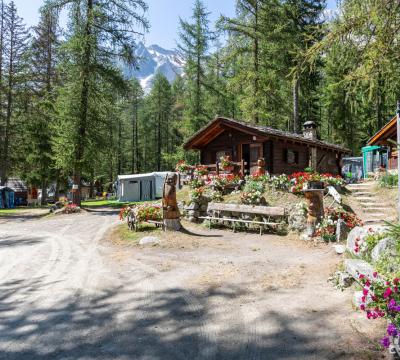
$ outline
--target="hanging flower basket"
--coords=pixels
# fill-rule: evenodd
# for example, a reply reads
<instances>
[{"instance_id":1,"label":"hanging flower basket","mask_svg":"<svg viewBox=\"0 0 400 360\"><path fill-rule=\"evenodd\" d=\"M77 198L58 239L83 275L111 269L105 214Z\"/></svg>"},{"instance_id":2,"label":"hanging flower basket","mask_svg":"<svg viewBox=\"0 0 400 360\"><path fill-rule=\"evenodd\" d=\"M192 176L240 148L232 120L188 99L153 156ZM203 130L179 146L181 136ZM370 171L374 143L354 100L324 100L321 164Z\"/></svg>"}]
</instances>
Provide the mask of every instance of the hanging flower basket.
<instances>
[{"instance_id":1,"label":"hanging flower basket","mask_svg":"<svg viewBox=\"0 0 400 360\"><path fill-rule=\"evenodd\" d=\"M186 164L187 163L183 160L180 160L176 165L175 170L180 173L182 174L186 174L190 169L191 168L190 165Z\"/></svg>"}]
</instances>

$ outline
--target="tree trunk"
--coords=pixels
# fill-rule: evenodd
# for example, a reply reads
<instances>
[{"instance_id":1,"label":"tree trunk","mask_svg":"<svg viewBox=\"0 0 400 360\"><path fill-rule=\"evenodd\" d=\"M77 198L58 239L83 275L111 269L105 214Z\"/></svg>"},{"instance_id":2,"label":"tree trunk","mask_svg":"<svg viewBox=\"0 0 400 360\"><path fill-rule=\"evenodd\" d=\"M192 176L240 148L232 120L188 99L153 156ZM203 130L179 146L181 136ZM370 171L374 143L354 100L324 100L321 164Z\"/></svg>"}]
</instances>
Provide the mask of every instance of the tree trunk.
<instances>
[{"instance_id":1,"label":"tree trunk","mask_svg":"<svg viewBox=\"0 0 400 360\"><path fill-rule=\"evenodd\" d=\"M292 91L293 93L293 130L295 133L299 133L299 80L297 77L294 79Z\"/></svg>"},{"instance_id":2,"label":"tree trunk","mask_svg":"<svg viewBox=\"0 0 400 360\"><path fill-rule=\"evenodd\" d=\"M47 204L47 183L46 178L43 177L41 181L42 196L41 197L41 205L44 206Z\"/></svg>"}]
</instances>

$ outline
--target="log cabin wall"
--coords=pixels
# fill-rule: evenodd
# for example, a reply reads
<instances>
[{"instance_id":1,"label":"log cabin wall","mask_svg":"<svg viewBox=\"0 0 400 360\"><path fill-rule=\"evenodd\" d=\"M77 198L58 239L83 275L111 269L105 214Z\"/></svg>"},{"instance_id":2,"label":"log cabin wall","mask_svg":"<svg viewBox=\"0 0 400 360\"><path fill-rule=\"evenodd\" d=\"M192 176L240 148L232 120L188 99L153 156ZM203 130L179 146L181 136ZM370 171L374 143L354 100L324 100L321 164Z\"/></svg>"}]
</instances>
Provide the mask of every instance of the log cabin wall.
<instances>
[{"instance_id":1,"label":"log cabin wall","mask_svg":"<svg viewBox=\"0 0 400 360\"><path fill-rule=\"evenodd\" d=\"M245 143L259 143L262 141L254 141L251 135L234 130L227 130L213 140L208 144L201 149L201 160L203 164L215 164L217 160L217 153L221 153L225 152L231 156L232 161L237 162L242 161L241 145Z\"/></svg>"},{"instance_id":2,"label":"log cabin wall","mask_svg":"<svg viewBox=\"0 0 400 360\"><path fill-rule=\"evenodd\" d=\"M295 172L304 171L305 168L309 166L309 151L307 145L302 145L281 140L273 140L273 174L291 174Z\"/></svg>"},{"instance_id":3,"label":"log cabin wall","mask_svg":"<svg viewBox=\"0 0 400 360\"><path fill-rule=\"evenodd\" d=\"M225 131L201 149L201 164L215 164L218 159L217 156L221 156L225 154L229 154L233 162L239 162L243 159L242 150L242 144L262 144L261 156L264 156L266 163L266 170L271 174L293 174L291 173L302 171L309 166L310 149L308 145L294 142L293 141L276 138L266 138L256 137L256 141L252 135L232 129ZM322 173L328 172L336 175L340 173L339 160L336 152L326 149L318 148L317 152L318 162L317 170ZM253 166L252 172L255 170Z\"/></svg>"}]
</instances>

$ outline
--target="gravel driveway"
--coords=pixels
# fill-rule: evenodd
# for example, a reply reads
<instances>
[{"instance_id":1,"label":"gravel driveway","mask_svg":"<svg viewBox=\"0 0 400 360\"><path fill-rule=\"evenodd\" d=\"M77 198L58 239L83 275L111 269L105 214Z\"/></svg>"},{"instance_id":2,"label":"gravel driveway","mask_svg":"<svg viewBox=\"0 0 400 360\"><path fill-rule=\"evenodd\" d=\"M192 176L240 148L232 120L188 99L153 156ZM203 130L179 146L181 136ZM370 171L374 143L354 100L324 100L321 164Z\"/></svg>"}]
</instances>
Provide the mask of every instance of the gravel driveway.
<instances>
[{"instance_id":1,"label":"gravel driveway","mask_svg":"<svg viewBox=\"0 0 400 360\"><path fill-rule=\"evenodd\" d=\"M329 246L306 244L289 237L246 235L222 231L191 228L196 234L165 237L160 246L144 248L111 243L104 236L117 219L116 214L103 212L35 219L13 218L0 222L0 359L138 359L143 360L220 359L375 359L383 354L376 351L376 338L371 335L371 324L351 308L351 292L339 292L326 282L339 260Z\"/></svg>"}]
</instances>

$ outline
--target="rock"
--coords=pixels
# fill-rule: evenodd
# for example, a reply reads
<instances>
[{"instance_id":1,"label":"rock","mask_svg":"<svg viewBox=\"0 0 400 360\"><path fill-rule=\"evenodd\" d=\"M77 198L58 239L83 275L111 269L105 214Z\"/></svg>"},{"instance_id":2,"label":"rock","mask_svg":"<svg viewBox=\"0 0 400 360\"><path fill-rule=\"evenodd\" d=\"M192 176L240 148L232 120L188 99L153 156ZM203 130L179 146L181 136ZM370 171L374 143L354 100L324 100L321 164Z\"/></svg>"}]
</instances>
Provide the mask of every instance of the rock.
<instances>
[{"instance_id":1,"label":"rock","mask_svg":"<svg viewBox=\"0 0 400 360\"><path fill-rule=\"evenodd\" d=\"M337 254L343 254L345 252L346 248L344 245L335 245L333 246Z\"/></svg>"},{"instance_id":2,"label":"rock","mask_svg":"<svg viewBox=\"0 0 400 360\"><path fill-rule=\"evenodd\" d=\"M307 215L307 207L304 202L300 202L289 207L288 210L289 217L288 218L288 225L290 230L300 232L304 231L306 227Z\"/></svg>"},{"instance_id":3,"label":"rock","mask_svg":"<svg viewBox=\"0 0 400 360\"><path fill-rule=\"evenodd\" d=\"M152 236L147 236L140 239L139 244L142 245L154 244L158 244L160 243L160 239L158 237Z\"/></svg>"},{"instance_id":4,"label":"rock","mask_svg":"<svg viewBox=\"0 0 400 360\"><path fill-rule=\"evenodd\" d=\"M362 227L357 226L350 231L347 238L347 247L348 251L352 253L354 255L359 256L360 254L354 251L355 249L356 242L358 243L358 247L361 247L360 246L364 240L368 232L368 230Z\"/></svg>"},{"instance_id":5,"label":"rock","mask_svg":"<svg viewBox=\"0 0 400 360\"><path fill-rule=\"evenodd\" d=\"M395 242L393 239L389 238L385 238L381 240L380 240L376 246L372 249L371 256L373 262L376 262L382 254L388 250L394 250L396 246Z\"/></svg>"},{"instance_id":6,"label":"rock","mask_svg":"<svg viewBox=\"0 0 400 360\"><path fill-rule=\"evenodd\" d=\"M343 288L346 288L351 286L354 281L354 278L346 272L338 272L338 285Z\"/></svg>"},{"instance_id":7,"label":"rock","mask_svg":"<svg viewBox=\"0 0 400 360\"><path fill-rule=\"evenodd\" d=\"M344 265L345 263L345 271L349 274L355 279L357 280L359 279L359 275L362 274L369 278L372 278L374 270L370 264L363 260L355 259L346 259Z\"/></svg>"},{"instance_id":8,"label":"rock","mask_svg":"<svg viewBox=\"0 0 400 360\"><path fill-rule=\"evenodd\" d=\"M341 242L339 241L344 241L347 239L349 232L350 234L350 229L349 227L343 219L339 219L337 223L336 230L336 241Z\"/></svg>"},{"instance_id":9,"label":"rock","mask_svg":"<svg viewBox=\"0 0 400 360\"><path fill-rule=\"evenodd\" d=\"M386 226L378 225L365 225L367 226L360 227L356 227L351 230L347 238L347 248L352 254L356 256L360 256L362 254L354 252L356 240L358 239L358 246L360 247L363 242L368 234L379 233L385 232L388 228Z\"/></svg>"}]
</instances>

